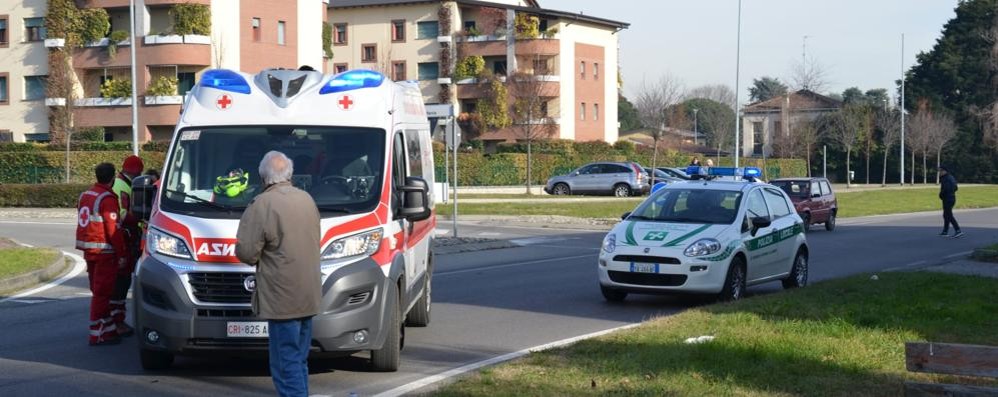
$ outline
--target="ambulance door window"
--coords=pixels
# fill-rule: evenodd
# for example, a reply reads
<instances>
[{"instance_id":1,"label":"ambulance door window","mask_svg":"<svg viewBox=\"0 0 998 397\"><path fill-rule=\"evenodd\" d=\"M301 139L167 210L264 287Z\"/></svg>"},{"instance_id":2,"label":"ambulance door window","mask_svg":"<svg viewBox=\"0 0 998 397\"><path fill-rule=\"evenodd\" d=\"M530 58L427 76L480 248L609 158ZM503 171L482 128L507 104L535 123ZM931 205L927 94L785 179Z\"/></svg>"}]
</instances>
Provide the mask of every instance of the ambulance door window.
<instances>
[{"instance_id":1,"label":"ambulance door window","mask_svg":"<svg viewBox=\"0 0 998 397\"><path fill-rule=\"evenodd\" d=\"M425 173L424 175L422 152L420 148L419 130L405 130L405 137L407 153L408 175L413 176L417 176L425 179Z\"/></svg>"},{"instance_id":2,"label":"ambulance door window","mask_svg":"<svg viewBox=\"0 0 998 397\"><path fill-rule=\"evenodd\" d=\"M393 213L398 213L402 203L401 189L404 185L407 174L407 170L404 135L402 131L398 131L395 135L393 144L392 157L392 207Z\"/></svg>"}]
</instances>

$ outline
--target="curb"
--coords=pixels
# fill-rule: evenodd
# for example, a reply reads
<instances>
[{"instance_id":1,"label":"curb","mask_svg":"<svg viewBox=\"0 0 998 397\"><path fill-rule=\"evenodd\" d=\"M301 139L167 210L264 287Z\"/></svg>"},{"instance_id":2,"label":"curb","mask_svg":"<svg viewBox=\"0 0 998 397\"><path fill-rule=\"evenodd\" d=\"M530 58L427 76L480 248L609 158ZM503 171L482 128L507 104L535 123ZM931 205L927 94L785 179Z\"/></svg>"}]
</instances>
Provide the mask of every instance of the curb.
<instances>
[{"instance_id":1,"label":"curb","mask_svg":"<svg viewBox=\"0 0 998 397\"><path fill-rule=\"evenodd\" d=\"M983 248L979 248L974 250L970 257L976 261L994 263L998 263L998 250L988 249Z\"/></svg>"},{"instance_id":2,"label":"curb","mask_svg":"<svg viewBox=\"0 0 998 397\"><path fill-rule=\"evenodd\" d=\"M71 267L66 256L60 252L58 257L50 266L24 274L5 279L0 279L0 292L15 292L53 279L64 272Z\"/></svg>"},{"instance_id":3,"label":"curb","mask_svg":"<svg viewBox=\"0 0 998 397\"><path fill-rule=\"evenodd\" d=\"M471 252L520 247L519 246L507 240L492 240L494 241L477 242L433 247L433 253L436 255L446 255Z\"/></svg>"}]
</instances>

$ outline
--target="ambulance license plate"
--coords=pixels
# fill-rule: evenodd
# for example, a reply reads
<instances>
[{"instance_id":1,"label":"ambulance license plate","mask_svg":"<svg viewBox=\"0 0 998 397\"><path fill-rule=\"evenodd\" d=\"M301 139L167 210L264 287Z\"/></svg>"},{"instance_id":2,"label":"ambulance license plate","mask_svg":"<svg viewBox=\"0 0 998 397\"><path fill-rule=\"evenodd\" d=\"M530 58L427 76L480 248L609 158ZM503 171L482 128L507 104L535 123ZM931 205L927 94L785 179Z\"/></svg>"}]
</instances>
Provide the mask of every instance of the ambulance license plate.
<instances>
[{"instance_id":1,"label":"ambulance license plate","mask_svg":"<svg viewBox=\"0 0 998 397\"><path fill-rule=\"evenodd\" d=\"M227 322L227 337L268 337L268 322Z\"/></svg>"},{"instance_id":2,"label":"ambulance license plate","mask_svg":"<svg viewBox=\"0 0 998 397\"><path fill-rule=\"evenodd\" d=\"M630 266L630 271L634 273L658 273L658 264L648 263L638 263L632 262Z\"/></svg>"}]
</instances>

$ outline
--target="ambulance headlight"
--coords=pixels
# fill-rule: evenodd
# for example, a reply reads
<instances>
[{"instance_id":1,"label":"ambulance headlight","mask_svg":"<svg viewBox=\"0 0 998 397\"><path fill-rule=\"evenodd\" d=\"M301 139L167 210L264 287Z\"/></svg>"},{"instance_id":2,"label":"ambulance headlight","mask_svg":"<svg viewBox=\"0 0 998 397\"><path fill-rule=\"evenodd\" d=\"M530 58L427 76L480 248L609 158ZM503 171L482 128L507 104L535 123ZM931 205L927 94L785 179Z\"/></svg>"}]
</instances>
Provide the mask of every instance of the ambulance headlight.
<instances>
[{"instance_id":1,"label":"ambulance headlight","mask_svg":"<svg viewBox=\"0 0 998 397\"><path fill-rule=\"evenodd\" d=\"M719 241L715 239L711 239L702 239L695 242L688 246L684 253L687 257L694 257L713 254L717 252L721 249L721 245Z\"/></svg>"},{"instance_id":2,"label":"ambulance headlight","mask_svg":"<svg viewBox=\"0 0 998 397\"><path fill-rule=\"evenodd\" d=\"M605 238L602 245L602 251L609 253L614 253L616 246L616 238L614 233L609 233Z\"/></svg>"},{"instance_id":3,"label":"ambulance headlight","mask_svg":"<svg viewBox=\"0 0 998 397\"><path fill-rule=\"evenodd\" d=\"M160 254L177 258L187 259L191 259L191 254L185 242L175 237L162 232L154 228L149 228L147 235L147 252L155 252Z\"/></svg>"},{"instance_id":4,"label":"ambulance headlight","mask_svg":"<svg viewBox=\"0 0 998 397\"><path fill-rule=\"evenodd\" d=\"M334 241L325 249L322 255L322 260L332 260L341 259L359 256L370 256L377 252L383 237L383 231L379 229L341 238Z\"/></svg>"}]
</instances>

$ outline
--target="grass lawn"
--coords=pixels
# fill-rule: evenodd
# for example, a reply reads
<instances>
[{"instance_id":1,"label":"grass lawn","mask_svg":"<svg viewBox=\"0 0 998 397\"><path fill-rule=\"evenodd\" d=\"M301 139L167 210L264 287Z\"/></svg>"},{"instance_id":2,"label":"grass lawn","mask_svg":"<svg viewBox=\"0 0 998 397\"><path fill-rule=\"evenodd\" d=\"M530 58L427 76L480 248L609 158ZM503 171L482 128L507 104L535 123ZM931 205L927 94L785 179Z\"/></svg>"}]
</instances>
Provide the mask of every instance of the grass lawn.
<instances>
[{"instance_id":1,"label":"grass lawn","mask_svg":"<svg viewBox=\"0 0 998 397\"><path fill-rule=\"evenodd\" d=\"M60 254L53 249L41 248L31 248L17 247L15 248L6 248L0 249L0 278L7 278L40 269L52 264Z\"/></svg>"},{"instance_id":2,"label":"grass lawn","mask_svg":"<svg viewBox=\"0 0 998 397\"><path fill-rule=\"evenodd\" d=\"M622 199L618 201L580 202L520 203L515 199L553 197L549 195L470 195L459 195L459 213L469 215L557 215L590 218L617 218L625 212L631 211L641 202L642 198ZM864 191L841 191L836 192L840 210L839 216L843 218L873 215L927 211L941 211L941 204L937 196L938 187ZM957 204L957 209L998 207L998 186L974 186L959 189ZM510 199L508 203L460 203L460 198L483 198ZM453 204L436 206L439 215L451 215Z\"/></svg>"},{"instance_id":3,"label":"grass lawn","mask_svg":"<svg viewBox=\"0 0 998 397\"><path fill-rule=\"evenodd\" d=\"M998 345L998 301L994 295L998 280L975 277L920 273L885 273L875 282L867 275L821 283L801 290L755 297L734 303L697 307L673 316L651 320L639 327L539 353L477 373L435 392L440 396L499 396L532 395L582 396L592 395L663 396L890 396L903 395L904 380L982 384L979 380L910 373L905 370L904 349L905 341L924 341ZM717 339L701 344L685 344L685 339L709 334Z\"/></svg>"}]
</instances>

